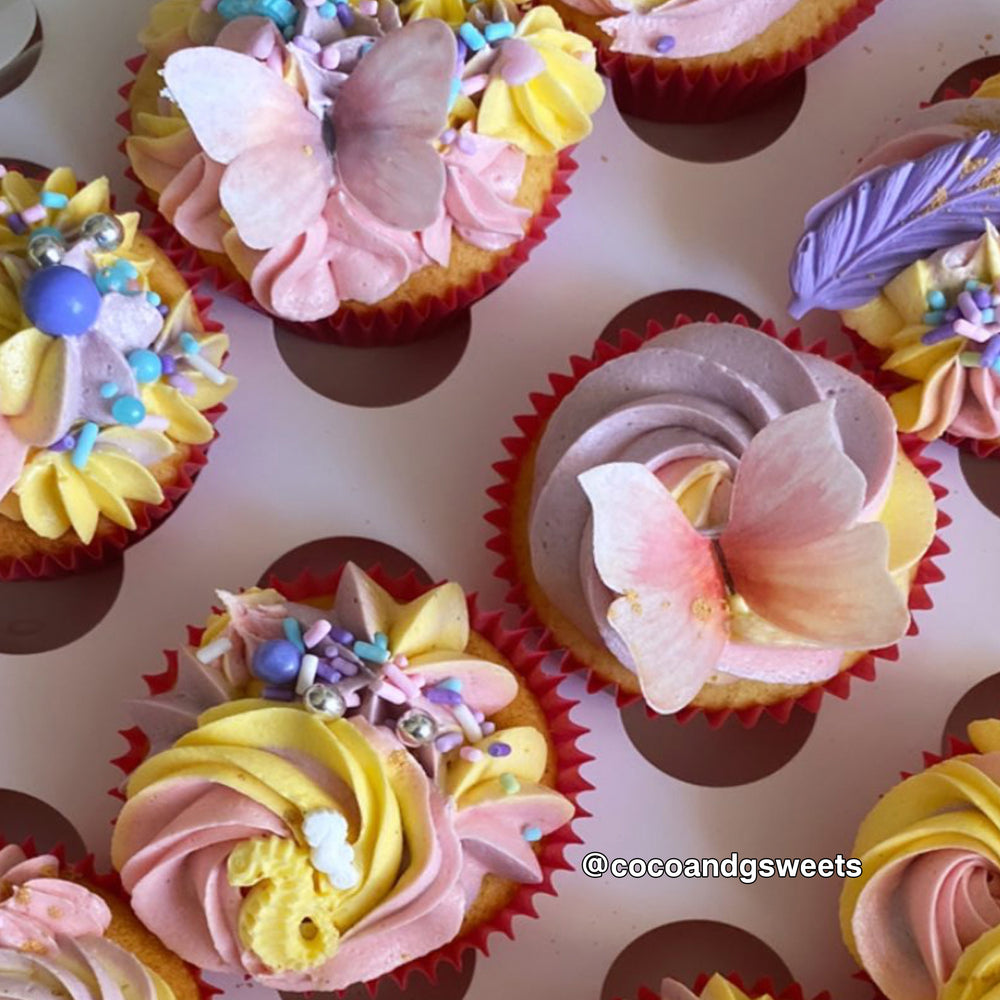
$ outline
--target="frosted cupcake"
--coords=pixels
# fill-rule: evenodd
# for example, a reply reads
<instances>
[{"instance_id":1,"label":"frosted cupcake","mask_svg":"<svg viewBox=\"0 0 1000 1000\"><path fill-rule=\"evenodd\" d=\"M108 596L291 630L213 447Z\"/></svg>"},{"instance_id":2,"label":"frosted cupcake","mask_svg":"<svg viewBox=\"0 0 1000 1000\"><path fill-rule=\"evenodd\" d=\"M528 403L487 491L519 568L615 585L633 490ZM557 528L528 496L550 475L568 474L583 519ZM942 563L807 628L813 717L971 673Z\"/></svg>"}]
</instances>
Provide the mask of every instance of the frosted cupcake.
<instances>
[{"instance_id":1,"label":"frosted cupcake","mask_svg":"<svg viewBox=\"0 0 1000 1000\"><path fill-rule=\"evenodd\" d=\"M504 505L492 519L503 532L493 546L508 557L500 572L516 585L513 595L570 655L569 666L588 670L599 686L612 684L630 701L640 694L656 713L753 711L818 696L833 680L906 634L910 620L907 597L935 531L934 493L899 443L886 401L860 378L818 355L792 350L767 333L725 323L694 323L629 344L625 353L602 347L590 363L574 358L573 377L552 376L555 394L538 402L535 418L518 418L526 437L509 447L516 460L502 468L508 484L493 493Z\"/></svg>"},{"instance_id":2,"label":"frosted cupcake","mask_svg":"<svg viewBox=\"0 0 1000 1000\"><path fill-rule=\"evenodd\" d=\"M757 985L745 992L743 983L738 977L732 976L727 977L717 973L709 977L702 977L694 992L674 979L666 979L662 982L659 995L649 991L641 992L638 1000L702 1000L802 1000L804 994L799 986L794 984L779 993L770 986L766 981Z\"/></svg>"},{"instance_id":3,"label":"frosted cupcake","mask_svg":"<svg viewBox=\"0 0 1000 1000\"><path fill-rule=\"evenodd\" d=\"M469 946L528 907L517 899L522 886L546 882L552 869L540 853L551 834L570 822L575 806L553 786L566 787L565 755L553 741L566 739L566 722L553 722L530 672L525 676L480 632L470 630L469 608L459 586L447 583L403 604L350 563L328 597L309 587L309 603L292 602L273 589L219 594L227 611L211 620L200 642L151 685L154 695L137 706L133 746L150 752L127 779L127 799L115 827L111 854L138 916L165 944L202 969L248 976L260 984L287 991L337 990L399 971L416 960L431 971L447 945Z\"/></svg>"},{"instance_id":4,"label":"frosted cupcake","mask_svg":"<svg viewBox=\"0 0 1000 1000\"><path fill-rule=\"evenodd\" d=\"M987 1000L1000 990L1000 721L975 721L969 728L970 744L959 755L933 763L923 772L907 778L881 798L862 823L852 854L863 862L863 877L846 881L841 901L841 926L847 947L888 1000Z\"/></svg>"},{"instance_id":5,"label":"frosted cupcake","mask_svg":"<svg viewBox=\"0 0 1000 1000\"><path fill-rule=\"evenodd\" d=\"M197 976L138 924L126 905L108 886L109 879L95 876L89 864L73 869L63 868L55 855L29 856L20 846L0 845L0 996L7 1000L203 1000L210 993ZM90 884L92 877L105 884L100 890Z\"/></svg>"},{"instance_id":6,"label":"frosted cupcake","mask_svg":"<svg viewBox=\"0 0 1000 1000\"><path fill-rule=\"evenodd\" d=\"M137 230L138 215L112 213L106 179L80 187L71 171L62 168L37 181L13 171L0 174L0 579L45 576L99 564L160 523L191 485L193 475L206 461L204 449L215 436L213 421L236 381L219 369L229 341L216 327L209 333L183 276L149 238Z\"/></svg>"},{"instance_id":7,"label":"frosted cupcake","mask_svg":"<svg viewBox=\"0 0 1000 1000\"><path fill-rule=\"evenodd\" d=\"M845 326L857 336L862 359L882 368L881 380L901 429L931 440L941 437L970 444L978 454L987 454L1000 445L1000 406L997 401L1000 354L1000 241L993 223L1000 184L1000 105L995 78L973 98L939 103L901 120L861 163L852 182L812 210L791 265L792 313L797 319L816 307L839 312Z\"/></svg>"},{"instance_id":8,"label":"frosted cupcake","mask_svg":"<svg viewBox=\"0 0 1000 1000\"><path fill-rule=\"evenodd\" d=\"M209 2L167 0L156 5L140 39L147 53L130 96L131 134L126 146L133 168L161 213L201 258L218 266L225 280L241 280L258 306L312 337L362 343L411 339L500 283L520 263L554 213L552 198L560 193L560 153L589 135L592 115L604 97L590 41L565 29L551 6L525 11L503 0L467 5L449 0L330 2Z\"/></svg>"}]
</instances>

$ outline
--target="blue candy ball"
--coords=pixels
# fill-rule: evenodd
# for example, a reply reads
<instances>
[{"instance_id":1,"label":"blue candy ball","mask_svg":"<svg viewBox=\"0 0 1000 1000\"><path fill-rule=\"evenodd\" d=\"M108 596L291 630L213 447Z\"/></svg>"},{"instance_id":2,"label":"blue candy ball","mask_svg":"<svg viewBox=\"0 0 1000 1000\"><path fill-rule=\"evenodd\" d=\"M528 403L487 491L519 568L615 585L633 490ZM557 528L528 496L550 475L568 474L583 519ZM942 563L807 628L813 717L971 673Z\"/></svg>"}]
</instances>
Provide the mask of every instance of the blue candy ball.
<instances>
[{"instance_id":1,"label":"blue candy ball","mask_svg":"<svg viewBox=\"0 0 1000 1000\"><path fill-rule=\"evenodd\" d=\"M163 370L161 359L155 352L147 349L138 349L129 353L128 360L138 382L142 384L156 382L160 377Z\"/></svg>"},{"instance_id":2,"label":"blue candy ball","mask_svg":"<svg viewBox=\"0 0 1000 1000\"><path fill-rule=\"evenodd\" d=\"M279 685L291 683L297 678L301 659L300 652L294 644L286 640L270 640L261 644L254 653L252 668L254 675L266 684Z\"/></svg>"},{"instance_id":3,"label":"blue candy ball","mask_svg":"<svg viewBox=\"0 0 1000 1000\"><path fill-rule=\"evenodd\" d=\"M111 408L112 416L117 423L129 426L136 426L146 417L146 408L140 400L132 396L121 396L115 400Z\"/></svg>"},{"instance_id":4,"label":"blue candy ball","mask_svg":"<svg viewBox=\"0 0 1000 1000\"><path fill-rule=\"evenodd\" d=\"M35 271L25 285L22 296L22 305L25 313L33 325L46 334L53 336L79 336L89 331L96 321L101 305L101 296L93 280L81 271L61 264Z\"/></svg>"}]
</instances>

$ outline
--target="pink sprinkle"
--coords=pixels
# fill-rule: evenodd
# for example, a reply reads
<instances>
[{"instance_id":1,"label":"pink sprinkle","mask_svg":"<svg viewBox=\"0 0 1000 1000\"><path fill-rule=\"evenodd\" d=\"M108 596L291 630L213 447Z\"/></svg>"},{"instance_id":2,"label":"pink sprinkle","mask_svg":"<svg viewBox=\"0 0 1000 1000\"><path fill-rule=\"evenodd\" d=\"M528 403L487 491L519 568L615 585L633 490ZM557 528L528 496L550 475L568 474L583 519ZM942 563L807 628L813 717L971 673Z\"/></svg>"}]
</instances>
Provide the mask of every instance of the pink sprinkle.
<instances>
[{"instance_id":1,"label":"pink sprinkle","mask_svg":"<svg viewBox=\"0 0 1000 1000\"><path fill-rule=\"evenodd\" d=\"M253 40L251 46L251 54L257 59L262 61L267 60L274 50L276 43L273 33L269 30L260 30Z\"/></svg>"},{"instance_id":2,"label":"pink sprinkle","mask_svg":"<svg viewBox=\"0 0 1000 1000\"><path fill-rule=\"evenodd\" d=\"M456 146L461 152L467 155L471 155L475 153L476 149L476 145L471 136L464 132L457 135Z\"/></svg>"},{"instance_id":3,"label":"pink sprinkle","mask_svg":"<svg viewBox=\"0 0 1000 1000\"><path fill-rule=\"evenodd\" d=\"M316 40L304 35L298 35L293 38L293 43L296 47L313 54L317 54L321 51L321 46Z\"/></svg>"},{"instance_id":4,"label":"pink sprinkle","mask_svg":"<svg viewBox=\"0 0 1000 1000\"><path fill-rule=\"evenodd\" d=\"M180 374L176 374L169 377L168 381L170 385L186 396L193 396L196 391L196 387L189 379Z\"/></svg>"},{"instance_id":5,"label":"pink sprinkle","mask_svg":"<svg viewBox=\"0 0 1000 1000\"><path fill-rule=\"evenodd\" d=\"M477 74L462 81L462 92L467 96L473 95L485 89L489 81L487 74Z\"/></svg>"},{"instance_id":6,"label":"pink sprinkle","mask_svg":"<svg viewBox=\"0 0 1000 1000\"><path fill-rule=\"evenodd\" d=\"M442 753L446 753L459 747L463 742L463 737L461 733L455 732L449 732L438 737L435 741L435 748Z\"/></svg>"},{"instance_id":7,"label":"pink sprinkle","mask_svg":"<svg viewBox=\"0 0 1000 1000\"><path fill-rule=\"evenodd\" d=\"M360 704L360 697L356 691L350 691L346 692L342 692L346 708L357 708Z\"/></svg>"},{"instance_id":8,"label":"pink sprinkle","mask_svg":"<svg viewBox=\"0 0 1000 1000\"><path fill-rule=\"evenodd\" d=\"M406 703L407 698L403 691L393 684L383 680L378 686L372 688L373 692L379 697L395 705L402 705Z\"/></svg>"},{"instance_id":9,"label":"pink sprinkle","mask_svg":"<svg viewBox=\"0 0 1000 1000\"><path fill-rule=\"evenodd\" d=\"M397 655L393 661L396 665L402 669L406 669L409 665L408 657L404 655Z\"/></svg>"},{"instance_id":10,"label":"pink sprinkle","mask_svg":"<svg viewBox=\"0 0 1000 1000\"><path fill-rule=\"evenodd\" d=\"M340 52L335 43L323 48L320 58L320 63L323 68L329 70L334 70L340 65Z\"/></svg>"},{"instance_id":11,"label":"pink sprinkle","mask_svg":"<svg viewBox=\"0 0 1000 1000\"><path fill-rule=\"evenodd\" d=\"M46 208L40 204L36 204L25 209L21 213L22 219L29 224L34 224L45 220L47 216Z\"/></svg>"},{"instance_id":12,"label":"pink sprinkle","mask_svg":"<svg viewBox=\"0 0 1000 1000\"><path fill-rule=\"evenodd\" d=\"M440 135L440 141L444 146L449 146L455 141L457 133L454 129L448 128Z\"/></svg>"},{"instance_id":13,"label":"pink sprinkle","mask_svg":"<svg viewBox=\"0 0 1000 1000\"><path fill-rule=\"evenodd\" d=\"M322 5L326 0L304 0L306 7L317 7Z\"/></svg>"},{"instance_id":14,"label":"pink sprinkle","mask_svg":"<svg viewBox=\"0 0 1000 1000\"><path fill-rule=\"evenodd\" d=\"M476 710L473 715L477 723L482 724L485 720L485 716L483 712Z\"/></svg>"},{"instance_id":15,"label":"pink sprinkle","mask_svg":"<svg viewBox=\"0 0 1000 1000\"><path fill-rule=\"evenodd\" d=\"M482 724L481 728L484 735L491 735L495 732L496 728L495 723L487 721Z\"/></svg>"},{"instance_id":16,"label":"pink sprinkle","mask_svg":"<svg viewBox=\"0 0 1000 1000\"><path fill-rule=\"evenodd\" d=\"M426 683L426 678L422 675L418 673L409 673L407 676L409 680L419 688L423 688Z\"/></svg>"},{"instance_id":17,"label":"pink sprinkle","mask_svg":"<svg viewBox=\"0 0 1000 1000\"><path fill-rule=\"evenodd\" d=\"M413 684L409 677L404 674L396 662L388 662L384 668L386 677L398 688L403 692L408 700L413 700L419 697L420 689L417 685Z\"/></svg>"},{"instance_id":18,"label":"pink sprinkle","mask_svg":"<svg viewBox=\"0 0 1000 1000\"><path fill-rule=\"evenodd\" d=\"M324 619L319 619L307 630L303 636L303 643L309 650L317 645L328 635L332 628L332 624L328 621Z\"/></svg>"},{"instance_id":19,"label":"pink sprinkle","mask_svg":"<svg viewBox=\"0 0 1000 1000\"><path fill-rule=\"evenodd\" d=\"M482 751L476 747L468 746L463 746L459 752L459 754L462 759L472 763L482 759L483 755Z\"/></svg>"},{"instance_id":20,"label":"pink sprinkle","mask_svg":"<svg viewBox=\"0 0 1000 1000\"><path fill-rule=\"evenodd\" d=\"M963 319L955 320L953 329L956 334L980 343L984 342L990 338L995 332L992 324L983 326Z\"/></svg>"},{"instance_id":21,"label":"pink sprinkle","mask_svg":"<svg viewBox=\"0 0 1000 1000\"><path fill-rule=\"evenodd\" d=\"M362 15L372 17L378 14L378 4L377 0L362 0L358 5L359 11Z\"/></svg>"}]
</instances>

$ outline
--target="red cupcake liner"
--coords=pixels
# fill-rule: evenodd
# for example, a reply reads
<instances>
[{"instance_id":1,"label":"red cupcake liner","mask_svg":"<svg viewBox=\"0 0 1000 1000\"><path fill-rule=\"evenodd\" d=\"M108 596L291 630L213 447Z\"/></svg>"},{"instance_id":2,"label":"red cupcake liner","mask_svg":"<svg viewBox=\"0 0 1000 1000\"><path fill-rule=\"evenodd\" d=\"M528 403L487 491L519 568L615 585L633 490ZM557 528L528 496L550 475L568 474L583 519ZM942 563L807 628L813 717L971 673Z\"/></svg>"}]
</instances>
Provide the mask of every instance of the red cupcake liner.
<instances>
[{"instance_id":1,"label":"red cupcake liner","mask_svg":"<svg viewBox=\"0 0 1000 1000\"><path fill-rule=\"evenodd\" d=\"M597 44L598 63L610 80L616 104L621 112L651 121L693 123L724 121L746 113L774 99L791 75L823 55L856 30L861 23L874 14L880 0L860 0L818 36L805 40L794 50L769 59L757 59L745 65L732 65L720 71L714 67L691 69L679 63L611 51L605 41Z\"/></svg>"},{"instance_id":2,"label":"red cupcake liner","mask_svg":"<svg viewBox=\"0 0 1000 1000\"><path fill-rule=\"evenodd\" d=\"M799 984L792 983L778 993L770 977L764 977L751 984L746 983L738 973L730 972L723 977L753 1000L762 997L770 997L774 1000L807 1000L807 995ZM660 990L644 986L639 989L636 1000L660 1000ZM712 976L702 972L695 981L692 988L693 992L699 997ZM827 990L815 996L812 1000L831 1000L831 995Z\"/></svg>"},{"instance_id":3,"label":"red cupcake liner","mask_svg":"<svg viewBox=\"0 0 1000 1000\"><path fill-rule=\"evenodd\" d=\"M119 876L113 871L105 873L97 869L94 854L88 854L80 860L72 862L67 861L65 844L58 844L50 849L38 849L33 836L17 844L29 859L42 855L52 855L58 860L60 872L91 887L101 890L126 906L130 906L130 900L121 883ZM183 963L197 986L201 1000L209 1000L213 997L219 995L222 991L204 980L199 970L187 963ZM0 833L0 849L13 843Z\"/></svg>"},{"instance_id":4,"label":"red cupcake liner","mask_svg":"<svg viewBox=\"0 0 1000 1000\"><path fill-rule=\"evenodd\" d=\"M316 341L347 346L366 347L398 345L426 338L440 331L446 320L457 312L466 309L501 285L526 262L534 249L546 239L546 231L560 216L557 206L571 191L569 179L578 166L572 155L573 147L560 151L551 189L540 210L533 216L527 234L489 270L475 275L466 286L452 288L441 297L428 296L415 303L404 303L389 310L377 310L363 316L343 307L327 319L309 322L293 322L271 314L256 301L247 282L227 274L204 258L199 250L187 242L159 211L157 206L130 166L125 174L140 187L136 202L152 216L149 231L174 260L219 291L275 319L282 329ZM142 55L128 60L125 65L134 78L118 90L126 102L147 56ZM115 120L131 134L131 111L127 109Z\"/></svg>"},{"instance_id":5,"label":"red cupcake liner","mask_svg":"<svg viewBox=\"0 0 1000 1000\"><path fill-rule=\"evenodd\" d=\"M59 578L100 569L120 557L125 550L157 529L180 504L192 488L203 467L207 464L209 448L219 436L217 428L211 442L197 446L192 445L187 460L181 465L176 482L163 486L164 499L159 505L143 504L133 514L137 528L130 530L115 524L110 532L97 536L87 545L77 544L53 554L37 552L24 557L0 556L0 582ZM224 327L208 316L213 303L211 297L195 295L194 301L205 332L220 332ZM223 403L202 413L214 426L227 409ZM189 287L195 287L198 278L190 272L179 268ZM144 234L153 238L147 229Z\"/></svg>"},{"instance_id":6,"label":"red cupcake liner","mask_svg":"<svg viewBox=\"0 0 1000 1000\"><path fill-rule=\"evenodd\" d=\"M466 953L476 951L489 955L489 938L497 932L514 939L513 919L518 916L538 917L533 900L536 895L558 895L552 879L556 872L574 870L565 857L566 848L583 842L573 829L573 823L591 815L579 805L578 796L594 787L580 775L580 767L594 758L577 748L577 738L590 732L570 719L570 711L578 704L557 694L561 678L546 675L541 668L547 652L529 648L525 641L528 629L509 630L502 623L502 612L481 610L476 594L467 596L470 626L501 653L526 684L544 712L555 751L557 770L555 789L572 802L576 810L572 821L543 839L538 857L543 872L540 884L519 886L509 904L491 918L443 947L365 984L373 998L378 985L387 975L403 989L412 975L421 974L434 986L443 967L459 970ZM267 583L289 600L298 602L335 593L343 567L330 574L317 575L307 571L290 582L271 577ZM403 577L392 577L377 566L367 572L398 601L412 601L433 587L420 581L412 570ZM151 747L147 736L138 726L120 732L129 746L124 754L110 762L128 776L144 761ZM154 697L172 690L177 681L178 651L164 651L168 667L159 674L144 676L150 696ZM188 644L198 645L205 629L188 625ZM109 792L114 798L125 798L117 787Z\"/></svg>"},{"instance_id":7,"label":"red cupcake liner","mask_svg":"<svg viewBox=\"0 0 1000 1000\"><path fill-rule=\"evenodd\" d=\"M505 598L522 612L520 627L542 632L538 640L541 648L560 653L559 669L566 673L584 672L588 693L608 689L614 694L618 706L623 708L640 701L642 696L624 691L619 685L600 676L568 650L561 647L548 625L530 603L513 550L511 505L526 456L544 428L547 419L569 393L587 374L609 361L638 350L644 342L668 329L651 320L642 334L622 329L617 346L599 339L590 357L575 355L569 359L570 373L549 373L550 393L531 393L532 412L514 417L520 435L503 438L501 443L509 457L492 466L502 481L486 490L495 506L484 518L497 532L486 544L501 559L493 574L510 585ZM874 681L877 660L896 661L899 655L897 644L865 653L857 662L822 684L812 687L804 694L767 705L717 710L689 706L672 717L682 724L702 714L712 729L718 728L732 715L746 728L754 727L765 714L785 724L797 706L815 715L826 693L845 700L850 696L852 679ZM907 601L912 613L934 607L927 587L945 578L935 559L951 550L937 533L919 564ZM756 328L793 350L815 354L853 371L850 355L830 356L824 341L805 347L798 327L782 337L770 319ZM909 458L930 483L936 502L948 494L948 490L932 479L942 464L923 455L926 444L914 435L899 434L900 444ZM936 527L938 531L950 524L952 519L938 508ZM689 315L678 315L671 330L695 322ZM916 635L919 630L913 615L906 635ZM742 326L752 325L740 314L732 321ZM714 312L705 317L705 322L721 322Z\"/></svg>"}]
</instances>

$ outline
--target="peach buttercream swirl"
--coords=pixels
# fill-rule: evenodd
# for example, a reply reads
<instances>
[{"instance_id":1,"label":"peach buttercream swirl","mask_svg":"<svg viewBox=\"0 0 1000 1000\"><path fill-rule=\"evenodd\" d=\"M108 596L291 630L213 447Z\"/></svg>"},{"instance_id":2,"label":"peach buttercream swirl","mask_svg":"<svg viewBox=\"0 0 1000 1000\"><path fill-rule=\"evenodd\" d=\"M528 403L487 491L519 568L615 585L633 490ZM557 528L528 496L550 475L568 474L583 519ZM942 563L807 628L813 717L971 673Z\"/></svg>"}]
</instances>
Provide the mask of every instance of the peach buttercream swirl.
<instances>
[{"instance_id":1,"label":"peach buttercream swirl","mask_svg":"<svg viewBox=\"0 0 1000 1000\"><path fill-rule=\"evenodd\" d=\"M947 759L904 781L881 799L861 825L853 853L863 864L863 877L846 882L841 902L842 931L848 947L889 1000L979 1000L994 995L1000 984L1000 721L973 722L968 734L978 752Z\"/></svg>"}]
</instances>

